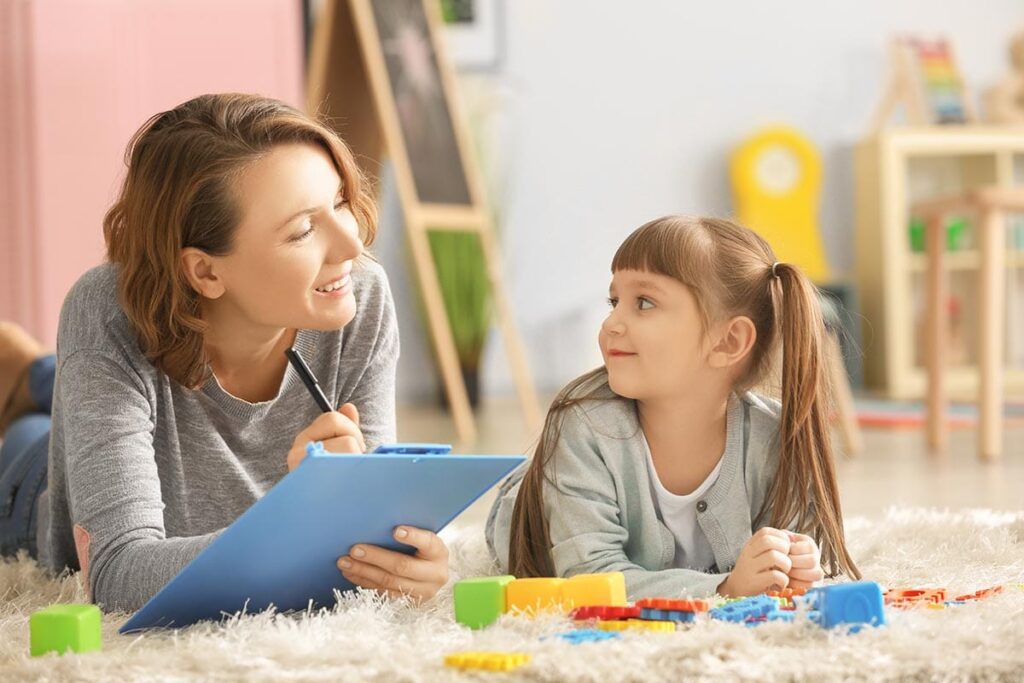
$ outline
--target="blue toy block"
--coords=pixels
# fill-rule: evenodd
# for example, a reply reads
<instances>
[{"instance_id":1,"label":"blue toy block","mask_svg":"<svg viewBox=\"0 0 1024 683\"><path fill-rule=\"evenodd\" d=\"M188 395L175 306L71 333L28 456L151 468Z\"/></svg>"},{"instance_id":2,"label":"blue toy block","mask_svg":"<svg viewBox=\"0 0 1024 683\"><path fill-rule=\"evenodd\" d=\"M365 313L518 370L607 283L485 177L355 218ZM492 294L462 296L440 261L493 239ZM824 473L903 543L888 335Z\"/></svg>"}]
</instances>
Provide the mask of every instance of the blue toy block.
<instances>
[{"instance_id":1,"label":"blue toy block","mask_svg":"<svg viewBox=\"0 0 1024 683\"><path fill-rule=\"evenodd\" d=\"M672 621L678 623L693 623L695 620L695 613L670 610L646 609L641 610L640 618L644 620L661 621Z\"/></svg>"},{"instance_id":2,"label":"blue toy block","mask_svg":"<svg viewBox=\"0 0 1024 683\"><path fill-rule=\"evenodd\" d=\"M776 600L766 595L758 595L726 604L710 611L710 615L712 619L741 623L748 619L765 616L778 610L778 604Z\"/></svg>"},{"instance_id":3,"label":"blue toy block","mask_svg":"<svg viewBox=\"0 0 1024 683\"><path fill-rule=\"evenodd\" d=\"M596 629L579 629L561 634L558 637L574 645L577 645L586 642L599 642L618 638L622 635L617 632L609 632Z\"/></svg>"},{"instance_id":4,"label":"blue toy block","mask_svg":"<svg viewBox=\"0 0 1024 683\"><path fill-rule=\"evenodd\" d=\"M819 613L816 618L812 616L822 627L831 628L842 625L851 625L850 632L855 634L863 625L880 626L886 624L882 592L878 583L867 581L826 586L809 590L804 598L811 610Z\"/></svg>"}]
</instances>

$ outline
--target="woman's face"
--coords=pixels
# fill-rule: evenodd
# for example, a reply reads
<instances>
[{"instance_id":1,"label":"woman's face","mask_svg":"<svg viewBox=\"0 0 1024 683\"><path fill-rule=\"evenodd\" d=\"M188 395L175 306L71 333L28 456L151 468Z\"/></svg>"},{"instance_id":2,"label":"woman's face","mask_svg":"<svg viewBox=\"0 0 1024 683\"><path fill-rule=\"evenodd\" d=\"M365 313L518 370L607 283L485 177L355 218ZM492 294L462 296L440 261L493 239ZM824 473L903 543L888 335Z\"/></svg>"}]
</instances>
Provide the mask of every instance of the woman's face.
<instances>
[{"instance_id":1,"label":"woman's face","mask_svg":"<svg viewBox=\"0 0 1024 683\"><path fill-rule=\"evenodd\" d=\"M329 154L318 146L302 144L280 145L245 170L234 183L235 198L242 208L231 254L214 258L215 267L223 283L223 293L215 302L219 309L258 327L330 330L341 328L354 318L356 311L351 275L354 261L364 252L357 222L347 203L342 200L342 181Z\"/></svg>"}]
</instances>

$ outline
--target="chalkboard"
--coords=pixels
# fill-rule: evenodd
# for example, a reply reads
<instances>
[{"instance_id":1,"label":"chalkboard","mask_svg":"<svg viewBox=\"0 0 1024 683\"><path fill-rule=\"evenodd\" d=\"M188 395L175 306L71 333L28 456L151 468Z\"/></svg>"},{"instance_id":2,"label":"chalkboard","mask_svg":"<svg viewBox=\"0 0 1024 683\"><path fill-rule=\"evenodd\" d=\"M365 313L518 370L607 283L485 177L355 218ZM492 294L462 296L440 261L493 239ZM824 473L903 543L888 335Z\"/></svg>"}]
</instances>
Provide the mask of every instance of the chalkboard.
<instances>
[{"instance_id":1,"label":"chalkboard","mask_svg":"<svg viewBox=\"0 0 1024 683\"><path fill-rule=\"evenodd\" d=\"M465 169L463 165L430 31L428 21L422 0L372 0L370 4L386 66L389 88L393 97L416 192L420 202L427 204L472 205Z\"/></svg>"}]
</instances>

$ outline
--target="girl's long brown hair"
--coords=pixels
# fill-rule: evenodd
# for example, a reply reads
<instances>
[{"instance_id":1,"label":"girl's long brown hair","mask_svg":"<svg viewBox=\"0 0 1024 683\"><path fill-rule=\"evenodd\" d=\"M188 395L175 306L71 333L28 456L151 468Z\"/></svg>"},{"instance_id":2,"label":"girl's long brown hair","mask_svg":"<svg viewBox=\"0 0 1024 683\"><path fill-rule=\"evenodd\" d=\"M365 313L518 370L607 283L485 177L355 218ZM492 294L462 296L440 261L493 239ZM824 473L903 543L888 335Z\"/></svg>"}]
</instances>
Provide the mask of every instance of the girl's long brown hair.
<instances>
[{"instance_id":1,"label":"girl's long brown hair","mask_svg":"<svg viewBox=\"0 0 1024 683\"><path fill-rule=\"evenodd\" d=\"M252 95L231 93L202 95L149 119L130 140L125 157L127 172L119 197L105 217L103 226L109 260L118 266L119 299L124 312L139 335L140 345L152 363L174 380L190 389L202 385L208 371L202 337L206 326L199 316L199 299L180 267L181 250L192 246L216 257L230 253L242 212L233 192L233 180L247 167L281 144L317 145L329 154L342 180L343 192L360 227L360 237L367 246L372 244L376 229L376 209L364 180L347 146L330 128L278 100Z\"/></svg>"},{"instance_id":2,"label":"girl's long brown hair","mask_svg":"<svg viewBox=\"0 0 1024 683\"><path fill-rule=\"evenodd\" d=\"M633 232L618 249L612 261L612 273L625 269L646 271L671 277L688 287L695 296L706 330L712 321L738 315L748 316L756 328L756 340L745 371L733 388L740 392L766 381L779 342L782 350L781 412L778 467L764 506L754 523L795 530L813 537L821 549L822 565L831 576L842 572L859 579L860 575L846 547L828 421L831 399L825 372L824 326L817 290L798 268L784 263L777 264L770 246L757 234L728 220L671 216L651 221ZM608 399L607 370L602 367L574 380L556 397L549 411L534 455L522 482L514 508L511 533L509 572L518 577L551 576L555 574L543 495L545 483L557 487L554 456L566 412L581 403Z\"/></svg>"}]
</instances>

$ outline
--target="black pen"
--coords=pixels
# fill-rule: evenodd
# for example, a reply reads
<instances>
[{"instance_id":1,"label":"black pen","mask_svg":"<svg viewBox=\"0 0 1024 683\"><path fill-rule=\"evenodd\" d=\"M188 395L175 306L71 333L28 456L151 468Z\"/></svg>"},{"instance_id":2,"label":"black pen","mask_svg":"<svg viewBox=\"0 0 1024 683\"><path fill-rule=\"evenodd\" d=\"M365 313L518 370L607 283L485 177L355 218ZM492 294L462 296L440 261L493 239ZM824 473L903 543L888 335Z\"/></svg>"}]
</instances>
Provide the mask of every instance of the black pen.
<instances>
[{"instance_id":1,"label":"black pen","mask_svg":"<svg viewBox=\"0 0 1024 683\"><path fill-rule=\"evenodd\" d=\"M318 405L325 413L333 411L333 408L322 391L317 380L307 365L302 358L294 348L289 348L284 352L287 358Z\"/></svg>"}]
</instances>

